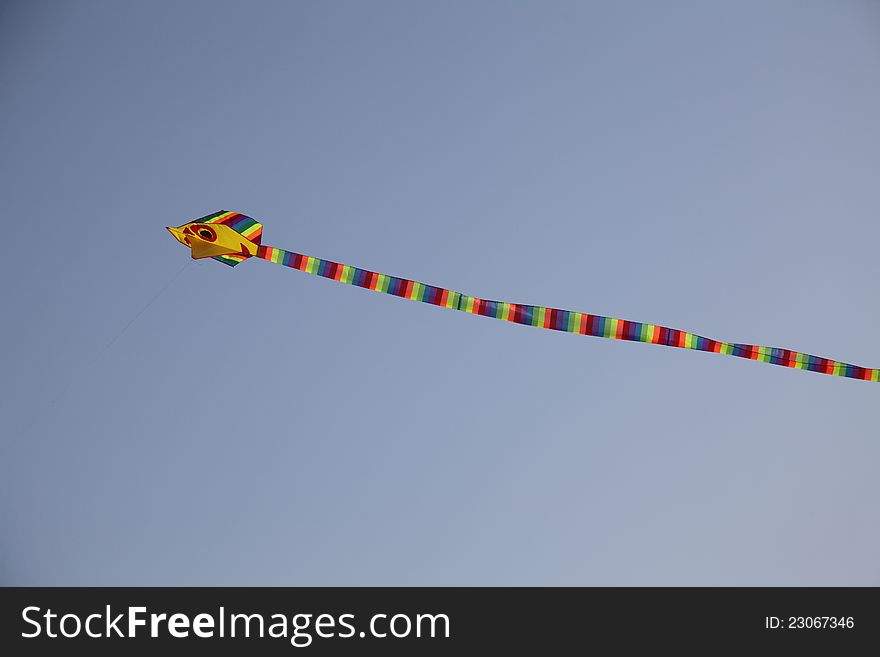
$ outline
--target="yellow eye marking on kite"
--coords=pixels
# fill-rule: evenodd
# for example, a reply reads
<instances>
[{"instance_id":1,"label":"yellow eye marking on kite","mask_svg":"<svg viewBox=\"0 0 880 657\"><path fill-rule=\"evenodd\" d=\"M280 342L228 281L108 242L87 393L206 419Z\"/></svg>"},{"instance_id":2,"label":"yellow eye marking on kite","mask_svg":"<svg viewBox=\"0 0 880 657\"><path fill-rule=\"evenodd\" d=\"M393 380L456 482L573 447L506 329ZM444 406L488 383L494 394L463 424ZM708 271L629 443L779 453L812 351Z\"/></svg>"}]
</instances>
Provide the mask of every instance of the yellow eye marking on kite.
<instances>
[{"instance_id":1,"label":"yellow eye marking on kite","mask_svg":"<svg viewBox=\"0 0 880 657\"><path fill-rule=\"evenodd\" d=\"M200 238L210 242L215 242L217 238L216 233L210 228L206 226L196 228L195 232Z\"/></svg>"}]
</instances>

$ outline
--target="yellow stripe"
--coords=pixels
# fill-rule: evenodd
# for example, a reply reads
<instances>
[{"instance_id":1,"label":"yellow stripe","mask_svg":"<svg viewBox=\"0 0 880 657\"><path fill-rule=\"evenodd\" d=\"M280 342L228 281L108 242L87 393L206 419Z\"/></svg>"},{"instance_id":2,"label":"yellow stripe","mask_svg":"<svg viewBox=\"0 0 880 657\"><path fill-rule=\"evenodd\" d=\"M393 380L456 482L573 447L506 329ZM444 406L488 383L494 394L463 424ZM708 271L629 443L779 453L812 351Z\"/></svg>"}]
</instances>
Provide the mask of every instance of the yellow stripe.
<instances>
[{"instance_id":1,"label":"yellow stripe","mask_svg":"<svg viewBox=\"0 0 880 657\"><path fill-rule=\"evenodd\" d=\"M232 211L228 211L217 216L205 222L210 224L214 223L218 223L225 219L234 214Z\"/></svg>"},{"instance_id":2,"label":"yellow stripe","mask_svg":"<svg viewBox=\"0 0 880 657\"><path fill-rule=\"evenodd\" d=\"M619 321L617 318L609 318L609 321L606 322L606 333L605 337L613 338L617 338L617 333Z\"/></svg>"}]
</instances>

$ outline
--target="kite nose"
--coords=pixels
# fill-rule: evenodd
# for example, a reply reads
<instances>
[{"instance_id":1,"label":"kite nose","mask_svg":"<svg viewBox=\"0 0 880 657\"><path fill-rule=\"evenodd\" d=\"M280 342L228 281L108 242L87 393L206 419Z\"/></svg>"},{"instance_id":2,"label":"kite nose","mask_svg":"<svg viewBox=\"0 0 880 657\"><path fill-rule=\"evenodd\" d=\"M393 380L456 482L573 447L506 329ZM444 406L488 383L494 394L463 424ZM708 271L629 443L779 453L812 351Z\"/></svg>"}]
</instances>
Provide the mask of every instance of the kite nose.
<instances>
[{"instance_id":1,"label":"kite nose","mask_svg":"<svg viewBox=\"0 0 880 657\"><path fill-rule=\"evenodd\" d=\"M184 237L183 231L181 229L173 227L166 227L169 232L181 243L186 244Z\"/></svg>"}]
</instances>

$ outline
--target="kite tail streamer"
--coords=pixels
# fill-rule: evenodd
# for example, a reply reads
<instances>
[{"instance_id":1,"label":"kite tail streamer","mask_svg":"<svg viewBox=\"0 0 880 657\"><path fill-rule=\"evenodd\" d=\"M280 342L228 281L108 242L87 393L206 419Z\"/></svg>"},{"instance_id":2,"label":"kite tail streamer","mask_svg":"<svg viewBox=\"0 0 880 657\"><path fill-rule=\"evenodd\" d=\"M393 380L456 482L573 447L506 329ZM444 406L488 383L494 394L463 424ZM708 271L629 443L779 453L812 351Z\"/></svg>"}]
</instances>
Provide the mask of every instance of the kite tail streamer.
<instances>
[{"instance_id":1,"label":"kite tail streamer","mask_svg":"<svg viewBox=\"0 0 880 657\"><path fill-rule=\"evenodd\" d=\"M837 376L876 382L880 381L880 369L862 367L786 349L719 341L676 329L650 324L546 307L486 300L411 280L374 272L269 246L259 246L256 256L297 270L375 291L443 307L530 326L599 337L648 343L729 355L787 367Z\"/></svg>"}]
</instances>

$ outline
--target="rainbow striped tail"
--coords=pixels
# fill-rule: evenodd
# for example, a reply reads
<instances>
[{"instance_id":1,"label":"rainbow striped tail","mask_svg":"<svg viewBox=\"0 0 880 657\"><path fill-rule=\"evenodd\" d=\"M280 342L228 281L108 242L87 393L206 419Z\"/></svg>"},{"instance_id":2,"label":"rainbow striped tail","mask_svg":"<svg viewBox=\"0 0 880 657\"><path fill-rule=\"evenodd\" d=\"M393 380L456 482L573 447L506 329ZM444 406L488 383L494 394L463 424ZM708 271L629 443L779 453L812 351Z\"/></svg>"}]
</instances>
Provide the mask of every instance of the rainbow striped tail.
<instances>
[{"instance_id":1,"label":"rainbow striped tail","mask_svg":"<svg viewBox=\"0 0 880 657\"><path fill-rule=\"evenodd\" d=\"M721 341L703 337L686 331L650 324L578 312L531 305L494 301L474 297L451 290L280 249L260 245L257 250L256 257L304 272L375 291L465 312L535 327L606 338L633 341L728 355L798 369L836 376L875 382L880 382L880 369L862 367L787 349Z\"/></svg>"}]
</instances>

